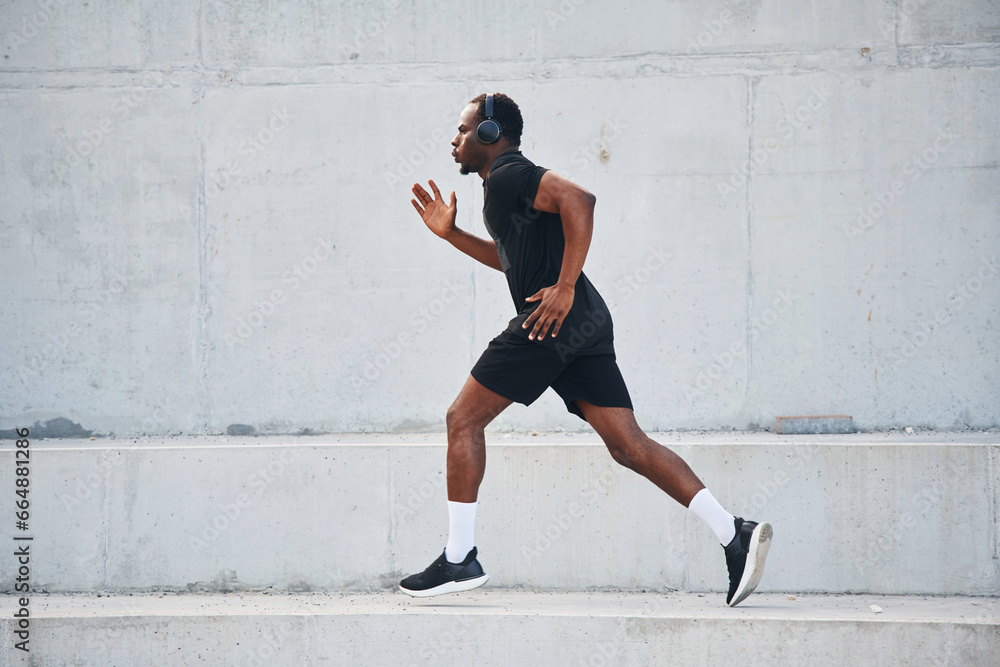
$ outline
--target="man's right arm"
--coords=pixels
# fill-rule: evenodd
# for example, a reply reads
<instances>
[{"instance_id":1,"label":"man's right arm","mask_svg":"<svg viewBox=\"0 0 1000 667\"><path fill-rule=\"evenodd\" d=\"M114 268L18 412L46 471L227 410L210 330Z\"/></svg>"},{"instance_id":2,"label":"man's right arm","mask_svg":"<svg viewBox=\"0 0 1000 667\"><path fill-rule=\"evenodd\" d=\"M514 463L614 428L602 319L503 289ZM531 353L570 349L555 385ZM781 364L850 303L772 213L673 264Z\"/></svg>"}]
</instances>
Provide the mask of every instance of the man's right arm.
<instances>
[{"instance_id":1,"label":"man's right arm","mask_svg":"<svg viewBox=\"0 0 1000 667\"><path fill-rule=\"evenodd\" d=\"M476 260L490 267L502 272L502 267L496 245L493 241L487 240L455 227L453 231L446 239L456 248Z\"/></svg>"},{"instance_id":2,"label":"man's right arm","mask_svg":"<svg viewBox=\"0 0 1000 667\"><path fill-rule=\"evenodd\" d=\"M482 263L499 271L503 271L495 243L481 238L462 230L455 225L457 206L455 192L451 193L450 203L446 205L436 184L432 179L429 183L435 196L432 198L422 186L415 184L412 190L416 198L411 202L428 228L439 237L446 240L462 252Z\"/></svg>"}]
</instances>

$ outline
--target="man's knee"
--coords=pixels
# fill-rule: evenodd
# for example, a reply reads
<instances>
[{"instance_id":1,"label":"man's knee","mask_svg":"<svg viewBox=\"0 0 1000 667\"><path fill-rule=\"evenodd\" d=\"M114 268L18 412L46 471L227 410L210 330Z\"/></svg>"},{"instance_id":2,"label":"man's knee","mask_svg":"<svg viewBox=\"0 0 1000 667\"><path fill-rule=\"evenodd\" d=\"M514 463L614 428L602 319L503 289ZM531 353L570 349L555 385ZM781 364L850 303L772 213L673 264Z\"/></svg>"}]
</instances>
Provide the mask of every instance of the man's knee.
<instances>
[{"instance_id":1,"label":"man's knee","mask_svg":"<svg viewBox=\"0 0 1000 667\"><path fill-rule=\"evenodd\" d=\"M464 431L486 428L484 424L479 423L480 421L472 410L465 408L460 400L455 400L448 409L446 415L446 426L449 432Z\"/></svg>"},{"instance_id":2,"label":"man's knee","mask_svg":"<svg viewBox=\"0 0 1000 667\"><path fill-rule=\"evenodd\" d=\"M626 439L618 438L607 438L605 443L613 459L619 464L631 470L636 470L639 464L642 453L641 448L637 444Z\"/></svg>"},{"instance_id":3,"label":"man's knee","mask_svg":"<svg viewBox=\"0 0 1000 667\"><path fill-rule=\"evenodd\" d=\"M461 408L458 406L458 402L457 400L449 406L446 415L446 426L449 432L457 428L463 417Z\"/></svg>"}]
</instances>

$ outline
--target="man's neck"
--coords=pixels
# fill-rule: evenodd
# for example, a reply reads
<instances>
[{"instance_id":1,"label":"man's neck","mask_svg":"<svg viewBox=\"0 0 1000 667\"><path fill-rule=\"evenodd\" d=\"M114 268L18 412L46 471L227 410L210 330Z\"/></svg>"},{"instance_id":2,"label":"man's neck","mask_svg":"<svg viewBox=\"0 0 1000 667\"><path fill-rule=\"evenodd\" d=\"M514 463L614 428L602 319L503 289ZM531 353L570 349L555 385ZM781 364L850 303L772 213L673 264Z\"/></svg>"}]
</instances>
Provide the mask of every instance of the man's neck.
<instances>
[{"instance_id":1,"label":"man's neck","mask_svg":"<svg viewBox=\"0 0 1000 667\"><path fill-rule=\"evenodd\" d=\"M519 146L507 146L495 154L492 159L488 161L478 173L484 182L496 160L502 155L513 152L517 152L520 150Z\"/></svg>"}]
</instances>

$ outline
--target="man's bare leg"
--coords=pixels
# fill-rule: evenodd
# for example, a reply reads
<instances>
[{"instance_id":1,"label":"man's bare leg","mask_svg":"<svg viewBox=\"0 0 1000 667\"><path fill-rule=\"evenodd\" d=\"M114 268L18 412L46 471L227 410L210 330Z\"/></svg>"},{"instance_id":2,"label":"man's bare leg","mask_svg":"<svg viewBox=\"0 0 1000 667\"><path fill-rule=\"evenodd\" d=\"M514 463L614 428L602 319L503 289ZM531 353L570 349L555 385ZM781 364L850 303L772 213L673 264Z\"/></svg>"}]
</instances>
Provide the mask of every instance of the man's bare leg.
<instances>
[{"instance_id":1,"label":"man's bare leg","mask_svg":"<svg viewBox=\"0 0 1000 667\"><path fill-rule=\"evenodd\" d=\"M620 464L641 474L706 522L713 530L724 547L730 583L726 601L729 606L737 605L755 590L761 578L773 533L770 523L757 523L734 517L723 508L686 463L678 456L646 435L636 423L633 411L627 408L600 407L578 399L577 404L587 420L603 440L614 458Z\"/></svg>"},{"instance_id":2,"label":"man's bare leg","mask_svg":"<svg viewBox=\"0 0 1000 667\"><path fill-rule=\"evenodd\" d=\"M605 443L616 462L644 476L684 506L688 507L696 494L705 486L683 459L670 450L648 437L637 424L632 410L627 408L602 407L577 399L577 404L586 419Z\"/></svg>"},{"instance_id":3,"label":"man's bare leg","mask_svg":"<svg viewBox=\"0 0 1000 667\"><path fill-rule=\"evenodd\" d=\"M417 598L473 589L484 584L489 578L476 558L477 554L474 543L474 530L478 491L485 472L486 455L484 430L486 426L512 402L483 386L470 375L462 390L447 412L448 447L447 454L447 467L449 538L443 554L423 572L406 578L399 584L402 591Z\"/></svg>"},{"instance_id":4,"label":"man's bare leg","mask_svg":"<svg viewBox=\"0 0 1000 667\"><path fill-rule=\"evenodd\" d=\"M446 419L448 444L447 457L447 479L448 499L453 502L472 503L477 501L479 487L484 477L486 461L486 452L484 428L513 402L486 388L470 375L458 396L448 410Z\"/></svg>"}]
</instances>

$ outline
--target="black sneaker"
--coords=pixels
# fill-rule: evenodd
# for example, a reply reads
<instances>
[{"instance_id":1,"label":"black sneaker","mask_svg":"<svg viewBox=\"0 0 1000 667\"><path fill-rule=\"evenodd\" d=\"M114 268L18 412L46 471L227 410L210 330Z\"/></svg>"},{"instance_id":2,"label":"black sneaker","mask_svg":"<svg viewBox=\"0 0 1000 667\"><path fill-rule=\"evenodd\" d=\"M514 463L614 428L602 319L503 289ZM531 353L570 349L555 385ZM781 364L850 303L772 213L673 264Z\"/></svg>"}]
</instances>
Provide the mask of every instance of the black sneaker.
<instances>
[{"instance_id":1,"label":"black sneaker","mask_svg":"<svg viewBox=\"0 0 1000 667\"><path fill-rule=\"evenodd\" d=\"M765 560L772 540L773 530L769 523L757 523L745 521L737 516L734 522L737 533L730 544L724 547L729 574L730 584L726 604L731 607L736 606L753 592L759 583L764 570Z\"/></svg>"},{"instance_id":2,"label":"black sneaker","mask_svg":"<svg viewBox=\"0 0 1000 667\"><path fill-rule=\"evenodd\" d=\"M474 589L486 583L489 577L476 559L477 550L474 546L462 563L456 564L448 562L444 553L421 573L412 575L402 580L399 586L403 593L416 597L428 597L448 593L459 592Z\"/></svg>"}]
</instances>

